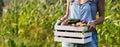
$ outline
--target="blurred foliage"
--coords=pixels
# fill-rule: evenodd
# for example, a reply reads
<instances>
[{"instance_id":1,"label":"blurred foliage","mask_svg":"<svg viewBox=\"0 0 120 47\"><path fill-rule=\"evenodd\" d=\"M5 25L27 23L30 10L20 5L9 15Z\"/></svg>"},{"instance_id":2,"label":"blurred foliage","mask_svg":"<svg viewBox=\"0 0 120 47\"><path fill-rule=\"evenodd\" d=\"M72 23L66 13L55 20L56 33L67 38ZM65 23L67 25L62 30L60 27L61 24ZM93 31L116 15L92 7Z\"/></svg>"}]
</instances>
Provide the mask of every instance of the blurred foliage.
<instances>
[{"instance_id":1,"label":"blurred foliage","mask_svg":"<svg viewBox=\"0 0 120 47\"><path fill-rule=\"evenodd\" d=\"M54 34L53 33L54 25L57 19L65 14L65 9L66 3L65 5L65 0L35 0L36 1L32 0L13 0L15 1L11 1L10 4L11 8L7 10L7 12L1 17L0 18L0 47L54 47ZM119 0L106 0L105 9L106 7L105 12L105 22L104 20L103 24L97 26L97 29L99 41L99 47L120 47L120 31L119 33L120 29L120 5ZM57 47L61 47L61 44L59 43L58 42L55 46Z\"/></svg>"}]
</instances>

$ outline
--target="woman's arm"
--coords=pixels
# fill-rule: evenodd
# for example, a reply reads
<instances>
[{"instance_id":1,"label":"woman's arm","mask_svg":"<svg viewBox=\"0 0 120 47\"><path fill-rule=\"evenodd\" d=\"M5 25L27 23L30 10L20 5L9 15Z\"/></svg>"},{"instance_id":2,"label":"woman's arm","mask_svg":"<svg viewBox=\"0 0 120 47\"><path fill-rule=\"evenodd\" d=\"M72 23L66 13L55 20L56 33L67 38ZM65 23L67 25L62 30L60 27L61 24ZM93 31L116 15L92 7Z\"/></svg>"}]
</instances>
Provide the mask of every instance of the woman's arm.
<instances>
[{"instance_id":1,"label":"woman's arm","mask_svg":"<svg viewBox=\"0 0 120 47\"><path fill-rule=\"evenodd\" d=\"M90 22L91 26L90 25L89 31L91 31L95 30L96 25L97 25L103 22L104 20L104 16L105 4L105 0L99 0L98 4L97 8L98 7L99 18Z\"/></svg>"},{"instance_id":2,"label":"woman's arm","mask_svg":"<svg viewBox=\"0 0 120 47\"><path fill-rule=\"evenodd\" d=\"M99 0L98 7L99 18L95 20L95 24L97 25L103 22L104 21L104 17L105 5L105 0Z\"/></svg>"},{"instance_id":3,"label":"woman's arm","mask_svg":"<svg viewBox=\"0 0 120 47\"><path fill-rule=\"evenodd\" d=\"M60 19L62 21L68 18L69 10L70 2L71 1L67 0L66 12L64 16Z\"/></svg>"},{"instance_id":4,"label":"woman's arm","mask_svg":"<svg viewBox=\"0 0 120 47\"><path fill-rule=\"evenodd\" d=\"M69 8L70 4L69 0L67 0L66 12L66 14L67 16L69 12Z\"/></svg>"}]
</instances>

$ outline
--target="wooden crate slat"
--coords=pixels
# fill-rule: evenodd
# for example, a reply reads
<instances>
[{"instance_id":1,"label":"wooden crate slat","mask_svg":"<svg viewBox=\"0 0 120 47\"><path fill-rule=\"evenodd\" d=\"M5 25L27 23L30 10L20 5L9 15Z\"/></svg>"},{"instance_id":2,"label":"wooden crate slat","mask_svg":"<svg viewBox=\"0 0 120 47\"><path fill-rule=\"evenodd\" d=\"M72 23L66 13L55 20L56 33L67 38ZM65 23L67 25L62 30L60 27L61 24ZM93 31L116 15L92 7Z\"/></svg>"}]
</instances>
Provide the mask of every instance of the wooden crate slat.
<instances>
[{"instance_id":1,"label":"wooden crate slat","mask_svg":"<svg viewBox=\"0 0 120 47\"><path fill-rule=\"evenodd\" d=\"M53 38L55 39L55 41L59 42L63 42L76 43L84 44L90 42L91 42L92 38L91 37L89 38L83 39L79 39L67 38L57 37Z\"/></svg>"},{"instance_id":2,"label":"wooden crate slat","mask_svg":"<svg viewBox=\"0 0 120 47\"><path fill-rule=\"evenodd\" d=\"M88 32L83 34L81 33L68 32L55 31L54 30L54 35L57 36L65 36L78 37L83 37L81 38L87 37L92 35L92 32Z\"/></svg>"},{"instance_id":3,"label":"wooden crate slat","mask_svg":"<svg viewBox=\"0 0 120 47\"><path fill-rule=\"evenodd\" d=\"M88 27L87 26L83 27L79 27L69 26L60 26L56 25L55 28L55 30L64 30L77 31L84 31L82 30L87 31Z\"/></svg>"},{"instance_id":4,"label":"wooden crate slat","mask_svg":"<svg viewBox=\"0 0 120 47\"><path fill-rule=\"evenodd\" d=\"M57 22L54 27L55 31L54 32L54 41L60 42L64 42L75 43L84 44L92 41L92 32L84 32L86 33L82 34L83 33L78 31L88 31L88 27L86 26L82 27L78 27L66 25L63 26L59 25L59 22ZM68 31L68 32L67 33L67 31ZM74 33L74 31L75 31L75 32Z\"/></svg>"}]
</instances>

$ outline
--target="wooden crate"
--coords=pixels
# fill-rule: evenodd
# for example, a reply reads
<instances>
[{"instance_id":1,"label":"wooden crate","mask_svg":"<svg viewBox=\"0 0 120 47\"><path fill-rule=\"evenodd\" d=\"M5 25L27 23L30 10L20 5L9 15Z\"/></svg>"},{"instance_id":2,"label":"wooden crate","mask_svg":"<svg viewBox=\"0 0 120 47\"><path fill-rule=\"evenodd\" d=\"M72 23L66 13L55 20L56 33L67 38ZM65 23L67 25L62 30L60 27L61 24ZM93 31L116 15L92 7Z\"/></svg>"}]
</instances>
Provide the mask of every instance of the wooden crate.
<instances>
[{"instance_id":1,"label":"wooden crate","mask_svg":"<svg viewBox=\"0 0 120 47\"><path fill-rule=\"evenodd\" d=\"M55 41L58 42L64 42L75 43L84 44L92 41L91 35L92 37L92 32L87 32L83 33L83 31L87 31L88 29L88 27L87 26L83 27L79 27L69 26L62 26L57 24L60 22L57 22L54 29L55 29L54 34L55 37L54 38Z\"/></svg>"}]
</instances>

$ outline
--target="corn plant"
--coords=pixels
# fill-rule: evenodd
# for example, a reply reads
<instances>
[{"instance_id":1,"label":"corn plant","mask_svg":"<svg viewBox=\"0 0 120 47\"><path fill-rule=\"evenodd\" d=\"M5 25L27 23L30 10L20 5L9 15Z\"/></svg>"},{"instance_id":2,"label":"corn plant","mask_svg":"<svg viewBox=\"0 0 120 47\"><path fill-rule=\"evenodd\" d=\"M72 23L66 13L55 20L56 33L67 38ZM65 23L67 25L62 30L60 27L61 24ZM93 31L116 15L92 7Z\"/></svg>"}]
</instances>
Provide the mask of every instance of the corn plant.
<instances>
[{"instance_id":1,"label":"corn plant","mask_svg":"<svg viewBox=\"0 0 120 47\"><path fill-rule=\"evenodd\" d=\"M65 14L65 10L66 2L65 0L14 0L10 2L10 4L11 8L7 10L7 12L2 15L4 16L0 17L0 47L54 47L54 36L53 34L54 26L56 22L57 19ZM120 27L120 14L119 10L120 12L120 7L119 3L120 1L118 0L106 0L105 11L105 22L104 20L103 24L97 26L98 37L99 43L99 47L119 47L120 45L120 41L119 43L120 39L119 35ZM61 43L57 43L55 46L57 47L61 47Z\"/></svg>"}]
</instances>

